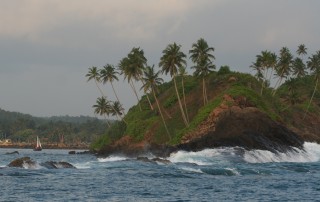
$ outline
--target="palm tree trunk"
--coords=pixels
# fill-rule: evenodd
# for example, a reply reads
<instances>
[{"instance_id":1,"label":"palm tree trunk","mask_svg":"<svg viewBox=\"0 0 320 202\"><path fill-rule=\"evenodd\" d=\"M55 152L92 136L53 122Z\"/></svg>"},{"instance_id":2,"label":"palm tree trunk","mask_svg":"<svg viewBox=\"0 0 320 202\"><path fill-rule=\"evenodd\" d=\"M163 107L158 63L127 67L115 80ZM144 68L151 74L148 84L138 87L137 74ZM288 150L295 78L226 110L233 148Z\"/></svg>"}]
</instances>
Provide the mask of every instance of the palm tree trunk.
<instances>
[{"instance_id":1,"label":"palm tree trunk","mask_svg":"<svg viewBox=\"0 0 320 202\"><path fill-rule=\"evenodd\" d=\"M111 125L110 124L107 118L106 119L106 115L104 113L104 117L109 128L110 128Z\"/></svg>"},{"instance_id":2,"label":"palm tree trunk","mask_svg":"<svg viewBox=\"0 0 320 202\"><path fill-rule=\"evenodd\" d=\"M185 111L186 116L188 123L189 121L188 112L186 102L185 95L184 84L184 80L182 75L182 82L183 96Z\"/></svg>"},{"instance_id":3,"label":"palm tree trunk","mask_svg":"<svg viewBox=\"0 0 320 202\"><path fill-rule=\"evenodd\" d=\"M304 115L303 120L304 120L308 111L314 96L317 88L318 83L318 79L317 78L314 90L311 98L308 105Z\"/></svg>"},{"instance_id":4,"label":"palm tree trunk","mask_svg":"<svg viewBox=\"0 0 320 202\"><path fill-rule=\"evenodd\" d=\"M159 104L158 100L156 96L153 88L152 87L152 92L157 104L157 106L159 110L159 112L161 116L163 123L165 127L165 128L170 140L171 140L171 136L168 129L163 115Z\"/></svg>"},{"instance_id":5,"label":"palm tree trunk","mask_svg":"<svg viewBox=\"0 0 320 202\"><path fill-rule=\"evenodd\" d=\"M135 87L131 79L130 82L129 82L132 89L138 101L138 104L139 106L141 112L142 110L139 98L138 97Z\"/></svg>"},{"instance_id":6,"label":"palm tree trunk","mask_svg":"<svg viewBox=\"0 0 320 202\"><path fill-rule=\"evenodd\" d=\"M118 102L121 103L114 88L113 83L114 82L110 81L113 91ZM124 109L123 108L122 113L125 115Z\"/></svg>"},{"instance_id":7,"label":"palm tree trunk","mask_svg":"<svg viewBox=\"0 0 320 202\"><path fill-rule=\"evenodd\" d=\"M98 84L97 80L95 78L95 83L98 89L103 97L106 97L101 89Z\"/></svg>"},{"instance_id":8,"label":"palm tree trunk","mask_svg":"<svg viewBox=\"0 0 320 202\"><path fill-rule=\"evenodd\" d=\"M179 104L180 109L182 116L184 122L187 127L189 126L189 123L187 122L185 114L182 106L180 97L178 91L176 82L175 75L173 75L174 85L175 85L175 89Z\"/></svg>"},{"instance_id":9,"label":"palm tree trunk","mask_svg":"<svg viewBox=\"0 0 320 202\"><path fill-rule=\"evenodd\" d=\"M148 95L146 91L145 93L147 97L148 102L152 111L154 110L153 106L152 105ZM144 86L145 84L139 75L139 80L141 81Z\"/></svg>"},{"instance_id":10,"label":"palm tree trunk","mask_svg":"<svg viewBox=\"0 0 320 202\"><path fill-rule=\"evenodd\" d=\"M206 104L206 97L205 86L205 82L204 77L202 82L203 84L203 90L202 88L203 93L203 97L204 107Z\"/></svg>"},{"instance_id":11,"label":"palm tree trunk","mask_svg":"<svg viewBox=\"0 0 320 202\"><path fill-rule=\"evenodd\" d=\"M208 104L208 97L207 93L206 82L204 80L205 86L204 90L205 88L205 92L206 104Z\"/></svg>"},{"instance_id":12,"label":"palm tree trunk","mask_svg":"<svg viewBox=\"0 0 320 202\"><path fill-rule=\"evenodd\" d=\"M281 83L282 81L282 77L284 73L284 68L283 70L279 76L280 76L274 88L274 90L272 94L274 96L276 93L278 87Z\"/></svg>"}]
</instances>

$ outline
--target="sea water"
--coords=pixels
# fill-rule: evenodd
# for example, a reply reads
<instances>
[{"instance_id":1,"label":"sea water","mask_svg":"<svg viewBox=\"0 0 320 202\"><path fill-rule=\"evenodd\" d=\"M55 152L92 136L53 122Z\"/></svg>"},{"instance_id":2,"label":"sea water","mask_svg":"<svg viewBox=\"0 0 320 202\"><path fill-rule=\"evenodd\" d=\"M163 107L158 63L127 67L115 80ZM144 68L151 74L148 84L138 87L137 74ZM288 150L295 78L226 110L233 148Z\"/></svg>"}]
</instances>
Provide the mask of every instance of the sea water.
<instances>
[{"instance_id":1,"label":"sea water","mask_svg":"<svg viewBox=\"0 0 320 202\"><path fill-rule=\"evenodd\" d=\"M146 162L118 155L105 158L98 158L92 155L86 154L69 155L67 150L49 150L45 149L39 152L26 149L0 149L0 201L320 201L320 145L313 143L304 143L304 150L295 149L287 153L272 153L268 151L258 150L247 151L239 147L208 149L197 152L188 152L180 151L172 154L167 159L172 163ZM47 169L39 165L47 161L67 161L78 169ZM31 167L27 165L22 168L10 168L6 166L13 160L26 156L30 157L38 163ZM17 150L20 154L5 154ZM155 156L145 155L150 159Z\"/></svg>"}]
</instances>

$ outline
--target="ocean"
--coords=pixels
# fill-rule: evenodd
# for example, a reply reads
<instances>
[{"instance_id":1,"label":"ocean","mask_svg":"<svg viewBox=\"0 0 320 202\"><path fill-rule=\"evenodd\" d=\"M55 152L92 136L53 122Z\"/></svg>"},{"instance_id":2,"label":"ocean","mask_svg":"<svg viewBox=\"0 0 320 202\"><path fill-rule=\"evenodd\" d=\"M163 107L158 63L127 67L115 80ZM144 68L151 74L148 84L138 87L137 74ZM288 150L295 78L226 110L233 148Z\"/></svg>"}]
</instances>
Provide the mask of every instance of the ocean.
<instances>
[{"instance_id":1,"label":"ocean","mask_svg":"<svg viewBox=\"0 0 320 202\"><path fill-rule=\"evenodd\" d=\"M247 151L239 147L208 149L197 152L188 152L180 151L167 158L171 163L152 161L148 162L116 155L105 158L99 158L89 154L80 154L72 155L68 154L69 150L49 150L45 149L39 152L35 152L30 149L0 149L0 201L143 201L271 201L320 201L320 145L315 143L304 143L304 150L294 149L288 153L281 153L275 154L268 151L258 150ZM22 168L12 168L6 167L12 160L26 156L30 157L38 163L32 166L26 165ZM47 161L64 161L73 164L77 169L62 168L58 169L50 169L44 168L40 164ZM5 154L17 150L20 154ZM151 155L146 155L150 159L155 157Z\"/></svg>"}]
</instances>

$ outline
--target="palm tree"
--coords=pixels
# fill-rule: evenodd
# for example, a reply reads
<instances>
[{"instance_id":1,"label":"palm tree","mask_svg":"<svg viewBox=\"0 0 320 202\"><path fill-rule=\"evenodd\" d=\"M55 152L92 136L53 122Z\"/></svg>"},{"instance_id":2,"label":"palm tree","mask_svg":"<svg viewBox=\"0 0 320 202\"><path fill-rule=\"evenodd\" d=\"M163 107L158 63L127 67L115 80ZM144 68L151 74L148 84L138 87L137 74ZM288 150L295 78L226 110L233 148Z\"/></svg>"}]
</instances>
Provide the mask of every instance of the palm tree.
<instances>
[{"instance_id":1,"label":"palm tree","mask_svg":"<svg viewBox=\"0 0 320 202\"><path fill-rule=\"evenodd\" d=\"M100 70L100 77L101 81L105 84L105 83L110 82L111 85L116 98L119 103L120 103L120 101L114 88L113 83L114 80L118 81L118 77L115 75L119 74L115 69L113 65L108 64L104 66L103 69ZM124 109L122 110L123 114L124 114Z\"/></svg>"},{"instance_id":2,"label":"palm tree","mask_svg":"<svg viewBox=\"0 0 320 202\"><path fill-rule=\"evenodd\" d=\"M144 69L147 63L147 60L144 55L144 52L140 47L136 48L134 47L129 54L128 57L132 66L136 69L135 77L134 77L136 81L140 80L142 83L142 85L144 85L144 81L141 78ZM151 109L152 111L153 109L153 107L150 101L148 94L145 92L149 105Z\"/></svg>"},{"instance_id":3,"label":"palm tree","mask_svg":"<svg viewBox=\"0 0 320 202\"><path fill-rule=\"evenodd\" d=\"M318 84L320 77L320 51L316 51L318 52L310 58L309 59L308 63L307 63L309 68L312 72L311 73L312 77L313 75L315 80L315 85L314 90L310 99L309 103L305 112L303 120L304 119L305 119L307 111L308 111L314 96L317 89Z\"/></svg>"},{"instance_id":4,"label":"palm tree","mask_svg":"<svg viewBox=\"0 0 320 202\"><path fill-rule=\"evenodd\" d=\"M111 113L114 117L114 115L119 116L121 117L123 114L124 109L119 101L114 101L116 102L112 102L112 108Z\"/></svg>"},{"instance_id":5,"label":"palm tree","mask_svg":"<svg viewBox=\"0 0 320 202\"><path fill-rule=\"evenodd\" d=\"M155 91L156 87L162 83L164 79L160 78L159 77L160 71L159 71L155 73L154 69L154 65L153 67L147 66L144 71L144 77L141 79L144 81L144 85L141 87L146 90L151 90L152 93L156 101L157 106L163 123L167 133L171 141L171 136L167 127L159 102L156 96Z\"/></svg>"},{"instance_id":6,"label":"palm tree","mask_svg":"<svg viewBox=\"0 0 320 202\"><path fill-rule=\"evenodd\" d=\"M181 76L181 82L183 94L183 99L185 111L186 117L188 122L189 122L188 109L187 110L186 99L185 94L184 81L184 77L188 75L187 74L186 67L180 67L179 70L179 76Z\"/></svg>"},{"instance_id":7,"label":"palm tree","mask_svg":"<svg viewBox=\"0 0 320 202\"><path fill-rule=\"evenodd\" d=\"M300 44L298 47L297 51L296 52L300 57L301 55L301 59L303 62L303 56L307 54L307 49L304 44Z\"/></svg>"},{"instance_id":8,"label":"palm tree","mask_svg":"<svg viewBox=\"0 0 320 202\"><path fill-rule=\"evenodd\" d=\"M276 92L278 87L281 83L283 78L288 78L286 77L290 74L292 66L292 61L293 57L288 48L287 47L283 47L280 51L280 55L279 60L277 64L276 71L277 76L279 77L277 82L276 83L273 93L273 97L274 96Z\"/></svg>"},{"instance_id":9,"label":"palm tree","mask_svg":"<svg viewBox=\"0 0 320 202\"><path fill-rule=\"evenodd\" d=\"M212 70L210 69L215 69L215 65L211 62L216 58L210 53L215 51L213 47L209 47L206 41L202 38L200 38L197 42L192 45L192 49L189 51L191 60L197 65L191 68L197 69L194 73L195 76L201 76L202 78L203 92L203 97L204 105L208 103L207 93L205 83L205 78Z\"/></svg>"},{"instance_id":10,"label":"palm tree","mask_svg":"<svg viewBox=\"0 0 320 202\"><path fill-rule=\"evenodd\" d=\"M142 110L139 98L137 92L133 83L132 79L136 79L134 78L136 75L136 71L134 67L132 67L131 63L130 65L130 61L128 57L126 57L121 60L118 66L121 73L119 73L124 75L124 79L128 79L127 80L131 87L137 99L140 110L141 112Z\"/></svg>"},{"instance_id":11,"label":"palm tree","mask_svg":"<svg viewBox=\"0 0 320 202\"><path fill-rule=\"evenodd\" d=\"M175 43L171 44L170 44L162 51L163 55L160 59L159 67L161 68L162 66L162 70L165 74L169 73L171 77L173 77L174 84L177 98L178 98L179 105L182 117L184 123L188 128L189 124L184 111L182 105L177 86L176 81L176 76L178 72L178 68L181 67L186 66L186 61L184 58L187 56L181 51L180 50L181 46Z\"/></svg>"},{"instance_id":12,"label":"palm tree","mask_svg":"<svg viewBox=\"0 0 320 202\"><path fill-rule=\"evenodd\" d=\"M108 117L111 111L111 109L109 101L108 102L104 96L101 97L97 98L96 103L97 104L93 105L95 115L96 114L100 114L98 115L104 116L105 119L107 123L108 127L110 127L110 124L108 120L107 119L106 114Z\"/></svg>"},{"instance_id":13,"label":"palm tree","mask_svg":"<svg viewBox=\"0 0 320 202\"><path fill-rule=\"evenodd\" d=\"M300 78L305 76L307 72L306 71L306 66L303 62L302 59L297 57L293 62L292 70L293 70L292 74L297 78Z\"/></svg>"},{"instance_id":14,"label":"palm tree","mask_svg":"<svg viewBox=\"0 0 320 202\"><path fill-rule=\"evenodd\" d=\"M93 79L94 80L96 85L100 92L103 97L104 95L104 94L102 90L101 89L98 84L100 81L100 75L99 71L97 67L93 66L94 67L89 68L89 70L87 74L86 73L86 77L88 77L87 83L88 82Z\"/></svg>"}]
</instances>

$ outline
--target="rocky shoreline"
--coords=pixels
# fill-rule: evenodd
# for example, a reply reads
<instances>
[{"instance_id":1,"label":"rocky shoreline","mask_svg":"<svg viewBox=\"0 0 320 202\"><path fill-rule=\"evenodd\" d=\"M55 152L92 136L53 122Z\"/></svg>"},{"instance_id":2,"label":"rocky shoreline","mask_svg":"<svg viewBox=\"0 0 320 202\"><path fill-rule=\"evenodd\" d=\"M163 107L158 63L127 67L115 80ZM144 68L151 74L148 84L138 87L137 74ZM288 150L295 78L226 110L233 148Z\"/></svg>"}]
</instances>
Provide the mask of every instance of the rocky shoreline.
<instances>
[{"instance_id":1,"label":"rocky shoreline","mask_svg":"<svg viewBox=\"0 0 320 202\"><path fill-rule=\"evenodd\" d=\"M221 106L210 114L208 118L204 123L199 125L199 127L194 134L188 134L183 138L183 142L180 144L175 146L165 145L159 145L144 141L136 143L128 136L126 136L119 141L113 144L108 146L97 152L97 156L122 155L133 157L149 154L160 157L167 157L173 152L180 150L189 151L199 151L207 148L228 147L240 147L247 150L255 149L266 150L270 151L274 153L281 152L286 152L294 147L296 148L303 149L304 139L296 133L291 130L284 125L271 119L267 114L254 107L246 106L242 107L238 104L231 106Z\"/></svg>"}]
</instances>

